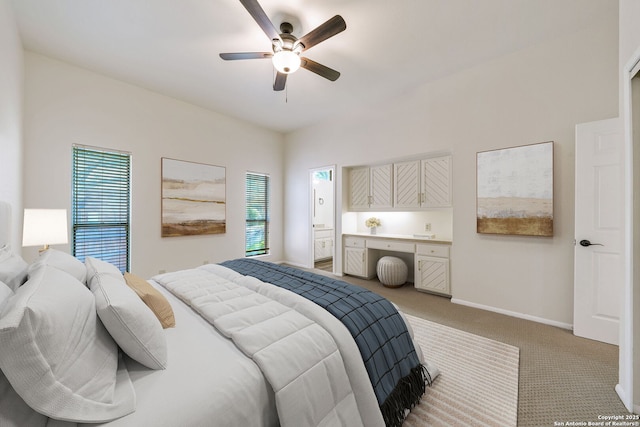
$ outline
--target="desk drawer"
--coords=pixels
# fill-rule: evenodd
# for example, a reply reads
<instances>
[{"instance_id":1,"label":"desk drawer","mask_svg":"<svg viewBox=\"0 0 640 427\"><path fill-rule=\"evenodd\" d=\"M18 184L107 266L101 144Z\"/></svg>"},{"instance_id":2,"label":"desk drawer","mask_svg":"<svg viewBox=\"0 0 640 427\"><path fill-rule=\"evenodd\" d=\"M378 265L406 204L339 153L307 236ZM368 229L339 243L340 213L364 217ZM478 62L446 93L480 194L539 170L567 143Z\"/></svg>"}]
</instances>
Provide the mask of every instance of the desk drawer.
<instances>
[{"instance_id":1,"label":"desk drawer","mask_svg":"<svg viewBox=\"0 0 640 427\"><path fill-rule=\"evenodd\" d=\"M365 240L364 238L352 237L346 237L344 241L344 246L347 247L365 248Z\"/></svg>"},{"instance_id":2,"label":"desk drawer","mask_svg":"<svg viewBox=\"0 0 640 427\"><path fill-rule=\"evenodd\" d=\"M417 248L416 253L422 255L434 256L435 257L449 258L449 245L423 244L416 244Z\"/></svg>"},{"instance_id":3,"label":"desk drawer","mask_svg":"<svg viewBox=\"0 0 640 427\"><path fill-rule=\"evenodd\" d=\"M390 240L376 239L367 239L367 248L372 249L376 249L392 251L414 253L415 251L415 244L411 243L399 242Z\"/></svg>"}]
</instances>

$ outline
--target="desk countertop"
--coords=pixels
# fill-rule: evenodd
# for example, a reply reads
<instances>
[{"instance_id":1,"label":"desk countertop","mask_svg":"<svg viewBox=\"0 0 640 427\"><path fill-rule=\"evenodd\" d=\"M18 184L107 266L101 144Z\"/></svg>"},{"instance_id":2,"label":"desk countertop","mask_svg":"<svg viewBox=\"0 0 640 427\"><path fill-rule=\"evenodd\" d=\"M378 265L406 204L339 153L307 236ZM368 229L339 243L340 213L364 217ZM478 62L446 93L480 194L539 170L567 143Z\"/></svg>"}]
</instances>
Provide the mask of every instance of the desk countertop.
<instances>
[{"instance_id":1,"label":"desk countertop","mask_svg":"<svg viewBox=\"0 0 640 427\"><path fill-rule=\"evenodd\" d=\"M452 240L444 240L435 238L431 238L419 237L413 235L395 234L372 234L364 232L358 232L354 233L343 233L343 236L350 236L370 238L391 239L424 243L447 244L452 244Z\"/></svg>"}]
</instances>

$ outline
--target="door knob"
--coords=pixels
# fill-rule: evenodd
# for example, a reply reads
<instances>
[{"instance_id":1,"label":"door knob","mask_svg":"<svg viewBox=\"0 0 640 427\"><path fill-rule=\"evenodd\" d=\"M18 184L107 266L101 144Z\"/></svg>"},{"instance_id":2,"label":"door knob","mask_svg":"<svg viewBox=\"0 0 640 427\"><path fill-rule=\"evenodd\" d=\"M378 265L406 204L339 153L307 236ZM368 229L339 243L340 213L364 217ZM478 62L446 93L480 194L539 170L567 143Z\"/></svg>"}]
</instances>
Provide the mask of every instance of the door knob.
<instances>
[{"instance_id":1,"label":"door knob","mask_svg":"<svg viewBox=\"0 0 640 427\"><path fill-rule=\"evenodd\" d=\"M592 243L588 240L584 239L586 240L581 240L579 243L581 246L586 247L594 245L604 246L604 245L597 243Z\"/></svg>"}]
</instances>

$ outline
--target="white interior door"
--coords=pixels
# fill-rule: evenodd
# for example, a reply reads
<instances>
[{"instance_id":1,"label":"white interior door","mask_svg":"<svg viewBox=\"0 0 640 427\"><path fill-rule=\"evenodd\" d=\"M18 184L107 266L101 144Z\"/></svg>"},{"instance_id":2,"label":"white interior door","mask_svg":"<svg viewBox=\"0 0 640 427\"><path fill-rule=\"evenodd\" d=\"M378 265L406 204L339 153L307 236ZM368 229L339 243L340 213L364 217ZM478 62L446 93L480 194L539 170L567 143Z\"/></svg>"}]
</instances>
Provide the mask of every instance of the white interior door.
<instances>
[{"instance_id":1,"label":"white interior door","mask_svg":"<svg viewBox=\"0 0 640 427\"><path fill-rule=\"evenodd\" d=\"M619 339L619 322L624 271L623 255L624 245L624 202L623 137L620 119L611 119L576 125L575 217L574 282L574 335L618 345Z\"/></svg>"}]
</instances>

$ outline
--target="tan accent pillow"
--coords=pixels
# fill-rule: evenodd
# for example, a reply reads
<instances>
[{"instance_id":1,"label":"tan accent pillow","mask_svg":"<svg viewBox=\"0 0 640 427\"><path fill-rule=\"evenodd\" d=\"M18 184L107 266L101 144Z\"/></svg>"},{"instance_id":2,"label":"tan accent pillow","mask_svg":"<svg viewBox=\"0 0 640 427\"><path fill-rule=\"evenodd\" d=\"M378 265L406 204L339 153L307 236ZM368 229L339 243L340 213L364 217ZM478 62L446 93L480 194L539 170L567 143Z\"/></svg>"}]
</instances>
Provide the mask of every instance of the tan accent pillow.
<instances>
[{"instance_id":1,"label":"tan accent pillow","mask_svg":"<svg viewBox=\"0 0 640 427\"><path fill-rule=\"evenodd\" d=\"M125 272L124 277L128 286L133 289L136 293L153 312L159 320L163 328L170 328L175 326L175 320L173 311L170 304L166 298L147 281L131 273Z\"/></svg>"}]
</instances>

